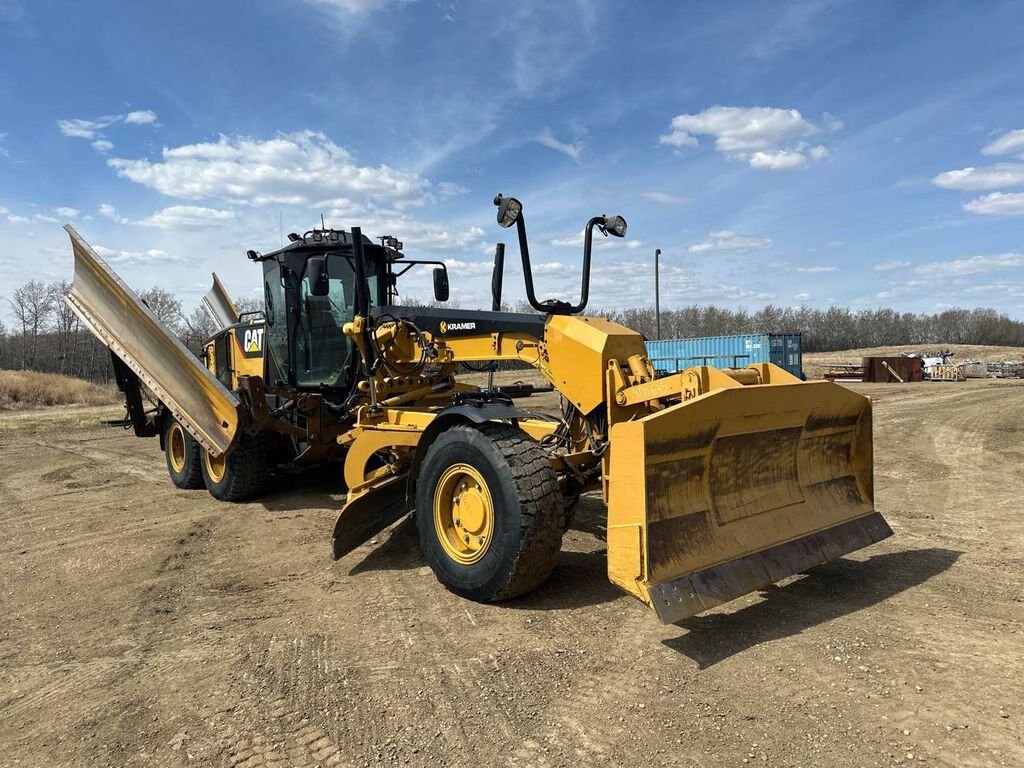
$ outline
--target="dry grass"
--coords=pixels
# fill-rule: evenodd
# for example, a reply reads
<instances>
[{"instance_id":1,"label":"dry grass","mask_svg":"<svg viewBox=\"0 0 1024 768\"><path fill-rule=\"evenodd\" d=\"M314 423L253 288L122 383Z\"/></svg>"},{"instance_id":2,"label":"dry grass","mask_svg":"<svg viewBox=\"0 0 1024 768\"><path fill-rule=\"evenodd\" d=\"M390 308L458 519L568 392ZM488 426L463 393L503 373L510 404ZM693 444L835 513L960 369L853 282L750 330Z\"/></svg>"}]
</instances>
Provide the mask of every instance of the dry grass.
<instances>
[{"instance_id":1,"label":"dry grass","mask_svg":"<svg viewBox=\"0 0 1024 768\"><path fill-rule=\"evenodd\" d=\"M862 356L898 356L906 352L934 351L948 349L954 354L954 363L970 359L985 362L1021 361L1024 357L1024 348L1018 347L942 344L927 344L858 349L816 353L804 353L803 360L805 374L810 378L821 378L831 365L843 363L860 364Z\"/></svg>"},{"instance_id":2,"label":"dry grass","mask_svg":"<svg viewBox=\"0 0 1024 768\"><path fill-rule=\"evenodd\" d=\"M120 397L115 387L98 385L84 380L57 374L42 373L30 371L16 371L0 370L0 410L14 410L65 405L105 405L117 403Z\"/></svg>"}]
</instances>

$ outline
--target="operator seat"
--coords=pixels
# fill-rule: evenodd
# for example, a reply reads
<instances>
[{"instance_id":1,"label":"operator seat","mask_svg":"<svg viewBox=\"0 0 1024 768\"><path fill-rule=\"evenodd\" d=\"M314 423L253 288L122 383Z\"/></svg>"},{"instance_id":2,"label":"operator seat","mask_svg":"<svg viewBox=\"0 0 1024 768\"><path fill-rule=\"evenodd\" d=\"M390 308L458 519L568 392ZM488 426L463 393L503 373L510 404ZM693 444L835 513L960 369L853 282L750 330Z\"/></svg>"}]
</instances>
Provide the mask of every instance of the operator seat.
<instances>
[{"instance_id":1,"label":"operator seat","mask_svg":"<svg viewBox=\"0 0 1024 768\"><path fill-rule=\"evenodd\" d=\"M316 378L325 383L333 383L343 371L348 354L349 339L344 335L343 329L335 317L330 297L307 295L306 300L306 312L308 347L308 358L307 365L311 377Z\"/></svg>"}]
</instances>

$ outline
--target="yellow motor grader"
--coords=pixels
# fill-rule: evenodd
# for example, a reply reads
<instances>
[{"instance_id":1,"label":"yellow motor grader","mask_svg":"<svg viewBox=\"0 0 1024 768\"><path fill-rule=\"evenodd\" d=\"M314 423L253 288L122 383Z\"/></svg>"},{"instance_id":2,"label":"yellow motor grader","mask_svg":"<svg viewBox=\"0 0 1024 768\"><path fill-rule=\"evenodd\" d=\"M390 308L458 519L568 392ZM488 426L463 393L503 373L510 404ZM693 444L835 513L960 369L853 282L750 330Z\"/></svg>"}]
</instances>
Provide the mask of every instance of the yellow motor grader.
<instances>
[{"instance_id":1,"label":"yellow motor grader","mask_svg":"<svg viewBox=\"0 0 1024 768\"><path fill-rule=\"evenodd\" d=\"M223 327L208 341L200 363L69 225L75 257L75 280L67 300L88 327L108 346L136 435L159 437L173 483L184 488L206 487L218 500L241 501L258 497L282 464L340 462L348 494L333 531L333 556L339 559L406 514L413 513L422 551L441 584L472 601L496 601L522 594L542 584L555 565L578 495L599 490L607 506L607 568L610 581L655 609L662 622L674 622L879 541L893 533L873 505L872 413L869 400L830 382L804 382L770 363L725 370L703 365L662 377L654 373L641 334L606 319L580 315L587 305L594 234L622 237L627 223L619 216L595 216L584 228L581 298L577 304L536 297L522 204L499 194L497 223L517 230L527 299L537 313L499 312L505 245L496 247L491 312L396 304L399 277L419 265L432 266L436 300L448 300L448 276L444 263L407 259L393 236L373 242L359 230L313 229L273 253L247 252L263 268L264 310L240 316L217 280L206 302ZM561 397L560 415L551 417L528 408L529 387L470 386L456 378L461 366L490 366L501 361L525 363L538 371Z\"/></svg>"}]
</instances>

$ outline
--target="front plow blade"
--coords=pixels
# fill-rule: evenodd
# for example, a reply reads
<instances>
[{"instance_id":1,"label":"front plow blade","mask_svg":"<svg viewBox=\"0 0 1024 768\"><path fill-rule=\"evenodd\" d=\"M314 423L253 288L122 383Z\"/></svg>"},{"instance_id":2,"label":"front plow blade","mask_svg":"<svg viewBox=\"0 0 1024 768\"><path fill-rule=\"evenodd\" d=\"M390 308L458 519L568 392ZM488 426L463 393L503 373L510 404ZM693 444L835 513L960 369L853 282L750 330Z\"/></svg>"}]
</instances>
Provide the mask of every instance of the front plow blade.
<instances>
[{"instance_id":1,"label":"front plow blade","mask_svg":"<svg viewBox=\"0 0 1024 768\"><path fill-rule=\"evenodd\" d=\"M664 623L672 623L886 538L893 532L873 507L873 468L870 400L829 382L739 386L715 391L635 421L614 424L610 437L608 564L610 580L652 606Z\"/></svg>"},{"instance_id":2,"label":"front plow blade","mask_svg":"<svg viewBox=\"0 0 1024 768\"><path fill-rule=\"evenodd\" d=\"M66 301L88 329L122 361L159 399L183 427L211 454L219 456L230 448L238 427L240 401L176 337L70 225L65 225L73 247L75 267L73 285Z\"/></svg>"}]
</instances>

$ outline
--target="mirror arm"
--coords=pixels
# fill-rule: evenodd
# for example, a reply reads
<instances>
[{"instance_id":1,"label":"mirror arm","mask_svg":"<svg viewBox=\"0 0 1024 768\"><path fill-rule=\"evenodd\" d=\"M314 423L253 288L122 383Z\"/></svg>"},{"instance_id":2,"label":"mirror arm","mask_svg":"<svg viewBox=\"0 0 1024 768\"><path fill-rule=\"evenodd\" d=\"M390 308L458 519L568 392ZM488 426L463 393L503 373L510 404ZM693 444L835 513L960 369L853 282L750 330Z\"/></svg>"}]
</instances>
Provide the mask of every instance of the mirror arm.
<instances>
[{"instance_id":1,"label":"mirror arm","mask_svg":"<svg viewBox=\"0 0 1024 768\"><path fill-rule=\"evenodd\" d=\"M584 251L581 284L581 298L579 304L570 308L571 313L575 314L581 312L588 305L589 295L593 233L594 227L604 221L606 217L600 216L591 218L586 226L584 238Z\"/></svg>"},{"instance_id":2,"label":"mirror arm","mask_svg":"<svg viewBox=\"0 0 1024 768\"><path fill-rule=\"evenodd\" d=\"M532 307L539 312L546 314L552 313L553 307L540 302L536 298L530 257L525 225L525 217L521 212L516 220L516 224L521 256L527 300Z\"/></svg>"},{"instance_id":3,"label":"mirror arm","mask_svg":"<svg viewBox=\"0 0 1024 768\"><path fill-rule=\"evenodd\" d=\"M535 309L540 312L546 312L546 309L537 301L534 288L531 263L525 225L525 216L521 213L516 220L516 225L524 276L525 290L529 304Z\"/></svg>"},{"instance_id":4,"label":"mirror arm","mask_svg":"<svg viewBox=\"0 0 1024 768\"><path fill-rule=\"evenodd\" d=\"M522 261L527 298L531 306L538 311L547 314L578 314L588 305L589 295L593 234L594 227L606 221L604 216L593 217L586 225L584 240L584 251L581 284L581 296L579 304L571 305L561 302L542 303L538 301L535 294L529 248L526 233L524 215L520 214L516 221L517 231Z\"/></svg>"}]
</instances>

